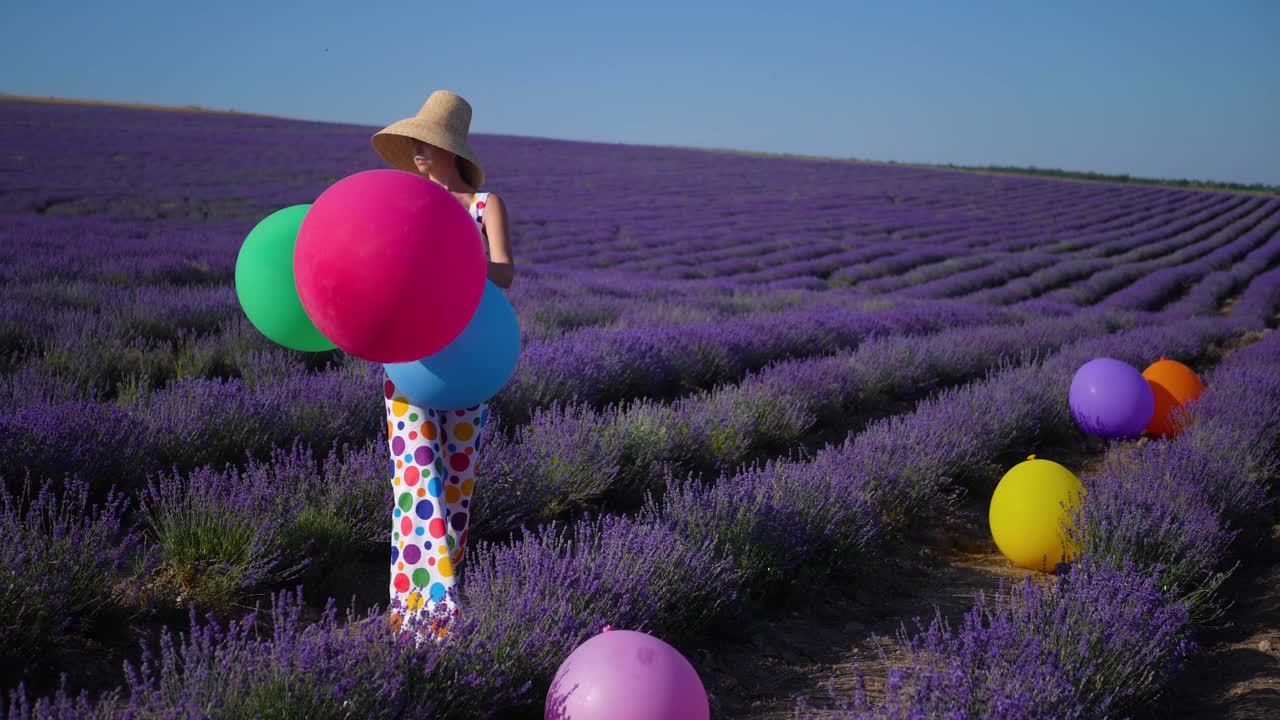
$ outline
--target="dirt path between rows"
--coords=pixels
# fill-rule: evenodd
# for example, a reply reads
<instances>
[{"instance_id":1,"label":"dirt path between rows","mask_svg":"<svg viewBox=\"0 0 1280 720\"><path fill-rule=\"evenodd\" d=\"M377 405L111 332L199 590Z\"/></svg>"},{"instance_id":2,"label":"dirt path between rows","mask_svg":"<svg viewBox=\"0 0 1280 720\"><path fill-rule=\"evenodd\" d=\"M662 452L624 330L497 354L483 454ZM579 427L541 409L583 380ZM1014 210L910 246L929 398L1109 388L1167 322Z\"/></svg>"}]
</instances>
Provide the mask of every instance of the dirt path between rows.
<instances>
[{"instance_id":1,"label":"dirt path between rows","mask_svg":"<svg viewBox=\"0 0 1280 720\"><path fill-rule=\"evenodd\" d=\"M1270 536L1245 560L1236 577L1223 588L1223 596L1235 603L1220 620L1222 627L1202 632L1198 638L1203 649L1173 682L1170 691L1146 716L1153 719L1226 718L1232 720L1262 720L1280 717L1280 523L1271 528Z\"/></svg>"},{"instance_id":2,"label":"dirt path between rows","mask_svg":"<svg viewBox=\"0 0 1280 720\"><path fill-rule=\"evenodd\" d=\"M833 708L827 688L831 681L839 697L849 697L856 685L855 662L867 679L868 691L876 695L888 668L881 656L881 647L891 660L898 648L897 633L905 622L909 631L915 631L914 619L927 624L937 610L954 622L972 607L974 592L994 593L1022 579L1023 573L1001 556L986 530L984 518L968 510L925 536L891 549L892 555L850 578L831 578L825 587L799 589L783 602L791 611L763 611L741 626L740 640L717 638L711 647L695 650L691 657L712 699L713 717L737 720L789 720L794 717L797 696L806 696L811 712Z\"/></svg>"}]
</instances>

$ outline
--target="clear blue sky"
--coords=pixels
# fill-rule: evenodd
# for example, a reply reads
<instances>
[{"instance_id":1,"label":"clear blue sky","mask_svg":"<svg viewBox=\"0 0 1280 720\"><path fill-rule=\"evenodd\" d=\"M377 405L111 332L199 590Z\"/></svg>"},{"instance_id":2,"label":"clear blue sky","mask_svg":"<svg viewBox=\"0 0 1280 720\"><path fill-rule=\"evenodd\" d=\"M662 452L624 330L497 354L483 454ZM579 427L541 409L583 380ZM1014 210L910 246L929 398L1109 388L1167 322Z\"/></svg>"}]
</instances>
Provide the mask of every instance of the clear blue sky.
<instances>
[{"instance_id":1,"label":"clear blue sky","mask_svg":"<svg viewBox=\"0 0 1280 720\"><path fill-rule=\"evenodd\" d=\"M0 5L0 92L211 107L380 126L415 113L432 89L448 87L470 100L475 109L472 131L600 141L718 147L916 162L1031 165L1141 175L1280 184L1280 1L1038 2L840 2L558 1L399 2L232 0L123 0L117 3L58 0L11 0Z\"/></svg>"}]
</instances>

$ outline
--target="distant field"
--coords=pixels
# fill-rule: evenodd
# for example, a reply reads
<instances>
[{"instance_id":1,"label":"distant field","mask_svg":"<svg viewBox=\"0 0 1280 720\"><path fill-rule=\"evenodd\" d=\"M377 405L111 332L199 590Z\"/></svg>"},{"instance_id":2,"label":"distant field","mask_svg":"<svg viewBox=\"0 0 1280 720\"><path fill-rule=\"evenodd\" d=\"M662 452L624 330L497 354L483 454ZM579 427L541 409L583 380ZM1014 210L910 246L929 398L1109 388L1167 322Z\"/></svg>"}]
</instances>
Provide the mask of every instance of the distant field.
<instances>
[{"instance_id":1,"label":"distant field","mask_svg":"<svg viewBox=\"0 0 1280 720\"><path fill-rule=\"evenodd\" d=\"M678 149L702 149L708 151L768 157L866 163L897 166L958 170L970 172L1010 174L1117 183L1131 183L1188 189L1257 194L1280 195L1280 187L1259 183L1238 183L1185 179L1154 178L1059 169L1015 166L970 166L936 163L907 163L824 157L787 153L768 153L738 150L727 148L684 148L676 146L663 146ZM260 117L278 117L230 109L209 108L197 105L181 106L168 106L135 102L66 99L62 98L28 96L0 93L0 102L11 101L75 104L170 111L246 115Z\"/></svg>"},{"instance_id":2,"label":"distant field","mask_svg":"<svg viewBox=\"0 0 1280 720\"><path fill-rule=\"evenodd\" d=\"M248 231L269 212L313 200L336 179L380 165L365 128L243 114L0 97L0 673L0 717L539 717L552 673L573 648L606 624L656 633L683 650L704 679L716 718L758 718L825 717L971 716L1122 717L1141 711L1174 714L1163 694L1180 687L1179 707L1220 715L1227 692L1179 671L1212 656L1214 610L1251 596L1247 579L1275 562L1256 548L1277 522L1274 500L1280 437L1280 196L1155 186L1144 181L1074 182L1022 174L488 135L471 138L510 213L517 278L509 293L525 341L516 375L491 404L497 421L485 430L463 586L470 610L445 645L393 647L385 627L392 500L380 366L338 352L303 354L272 345L245 320L233 287L235 257ZM1193 427L1176 439L1103 444L1080 433L1066 410L1067 387L1080 364L1103 355L1143 367L1163 356L1191 365L1210 385ZM1069 574L1027 580L997 553L984 523L993 486L1007 468L1032 453L1059 460L1085 479L1088 538ZM53 699L66 672L65 708L26 711L23 697ZM1247 620L1280 646L1274 615L1251 610ZM1217 681L1266 688L1245 663ZM927 627L935 607L956 630Z\"/></svg>"}]
</instances>

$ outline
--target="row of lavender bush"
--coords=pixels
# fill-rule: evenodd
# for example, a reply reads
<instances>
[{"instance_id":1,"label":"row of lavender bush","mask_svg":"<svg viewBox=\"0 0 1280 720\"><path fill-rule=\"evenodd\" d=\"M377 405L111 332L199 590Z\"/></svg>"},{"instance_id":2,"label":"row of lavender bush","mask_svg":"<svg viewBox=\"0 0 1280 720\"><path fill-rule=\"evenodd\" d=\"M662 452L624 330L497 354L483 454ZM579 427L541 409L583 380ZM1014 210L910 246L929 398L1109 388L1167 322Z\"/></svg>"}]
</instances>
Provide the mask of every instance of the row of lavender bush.
<instances>
[{"instance_id":1,"label":"row of lavender bush","mask_svg":"<svg viewBox=\"0 0 1280 720\"><path fill-rule=\"evenodd\" d=\"M1227 292L1237 288L1270 264L1266 261L1259 263L1258 258L1270 258L1280 252L1280 235L1275 233L1280 221L1273 217L1259 224L1235 241L1217 248L1200 258L1177 265L1161 264L1129 285L1101 298L1097 304L1106 307L1138 309L1153 309L1163 304L1189 284L1196 283L1190 290L1198 300L1189 305L1178 299L1175 311L1185 314L1208 313L1217 309L1216 302ZM985 301L1001 304L1038 297L1055 287L1103 272L1116 274L1125 266L1109 259L1067 261L1027 275L1018 275L1006 284L959 296L968 301ZM1205 290L1194 289L1206 282L1211 283ZM1202 279L1207 275L1219 275L1227 276ZM1236 263L1243 256L1246 261Z\"/></svg>"},{"instance_id":2,"label":"row of lavender bush","mask_svg":"<svg viewBox=\"0 0 1280 720\"><path fill-rule=\"evenodd\" d=\"M1218 309L1231 294L1248 287L1252 279L1280 265L1280 232L1273 232L1271 241L1249 253L1244 259L1228 269L1216 270L1205 275L1181 298L1165 307L1165 312L1187 315L1208 313Z\"/></svg>"},{"instance_id":3,"label":"row of lavender bush","mask_svg":"<svg viewBox=\"0 0 1280 720\"><path fill-rule=\"evenodd\" d=\"M70 374L83 394L103 394L115 389L111 381L135 372L165 380L181 370L175 367L186 344L199 343L217 350L228 344L205 336L231 333L233 341L241 339L234 332L243 314L230 280L214 284L183 285L147 283L122 287L87 281L40 278L0 286L0 370L9 371L25 361ZM627 291L604 294L574 283L574 276L547 276L530 269L509 295L521 323L524 342L555 340L584 326L634 327L649 325L684 325L722 321L756 313L801 308L816 299L805 293L701 287L620 279L615 282ZM833 293L823 298L834 306L850 306L856 301ZM255 331L248 340L252 349L274 346ZM235 370L226 357L214 371ZM221 355L231 355L234 348L228 347ZM83 355L96 347L96 355Z\"/></svg>"},{"instance_id":4,"label":"row of lavender bush","mask_svg":"<svg viewBox=\"0 0 1280 720\"><path fill-rule=\"evenodd\" d=\"M930 255L911 255L910 249L926 245L932 257L942 258L989 246L994 239L1006 250L1020 250L1042 246L1051 238L1088 231L1097 243L1112 237L1132 237L1132 227L1148 217L1156 227L1166 226L1201 207L1228 208L1240 201L1205 196L1175 205L1136 208L1126 199L1111 199L1116 205L1124 204L1123 213L1109 213L1112 203L1105 200L1085 213L1074 212L1069 209L1026 206L1016 208L1025 212L1004 219L995 227L985 218L967 218L961 223L951 222L934 229L922 224L869 245L859 244L857 249L806 263L793 263L755 270L761 263L754 260L732 260L759 254L759 249L769 247L767 241L745 246L715 247L670 259L663 255L658 262L635 256L630 261L645 269L661 268L666 263L696 266L683 276L700 277L729 275L737 282L765 281L782 278L794 273L812 273L820 278L826 277L832 258L843 262L831 275L832 285L854 284L862 280L913 268ZM872 257L860 258L861 253L869 253ZM1081 245L1071 245L1070 250L1080 249Z\"/></svg>"},{"instance_id":5,"label":"row of lavender bush","mask_svg":"<svg viewBox=\"0 0 1280 720\"><path fill-rule=\"evenodd\" d=\"M100 485L134 486L147 472L176 465L187 469L206 464L238 463L248 454L261 454L274 445L287 446L299 437L311 445L364 441L381 423L382 407L364 393L378 384L376 364L352 360L326 372L311 373L288 353L244 353L246 378L181 377L159 391L143 383L115 402L87 401L65 392L44 400L51 387L48 376L33 371L7 376L11 396L24 398L0 419L0 476L15 478L28 471L39 478L90 469ZM763 320L745 319L726 323L664 330L651 328L579 333L571 340L533 347L523 354L517 374L494 404L512 429L538 407L572 401L599 404L635 397L669 396L735 379L778 358L828 354L878 334L923 332L949 326L973 325L1019 314L980 306L913 303L882 312L787 311Z\"/></svg>"},{"instance_id":6,"label":"row of lavender bush","mask_svg":"<svg viewBox=\"0 0 1280 720\"><path fill-rule=\"evenodd\" d=\"M1158 255L1154 258L1109 269L1070 286L1048 293L1047 299L1059 299L1079 305L1091 304L1120 288L1126 286L1158 269L1175 266L1199 258L1214 249L1230 243L1280 208L1280 204L1260 199L1256 199L1189 229L1185 234L1193 242L1178 250Z\"/></svg>"},{"instance_id":7,"label":"row of lavender bush","mask_svg":"<svg viewBox=\"0 0 1280 720\"><path fill-rule=\"evenodd\" d=\"M1174 208L1136 225L1131 224L1141 216L1130 216L1119 222L1106 216L1101 227L1072 227L1073 234L1089 229L1090 242L1051 242L1056 233L1051 229L1046 230L1044 236L1030 235L1049 252L1060 254L1068 253L1085 258L1114 255L1122 250L1131 253L1147 253L1159 248L1177 247L1187 242L1186 231L1231 209L1244 201L1215 198ZM921 246L909 243L895 255L878 261L878 267L854 266L837 271L831 278L834 284L854 284L885 274L880 267L898 274L924 263L944 260L957 248L937 247L936 242ZM1013 246L1010 250L1029 248Z\"/></svg>"},{"instance_id":8,"label":"row of lavender bush","mask_svg":"<svg viewBox=\"0 0 1280 720\"><path fill-rule=\"evenodd\" d=\"M1144 238L1142 243L1125 242L1129 247L1122 253L1112 255L1104 245L1063 258L1063 262L1028 274L1013 277L1009 283L961 296L967 299L1004 304L1042 297L1080 304L1090 304L1107 297L1136 279L1140 282L1151 274L1157 274L1166 269L1183 267L1184 263L1212 250L1219 250L1234 237L1241 234L1248 239L1230 245L1233 252L1243 245L1259 242L1255 233L1259 218L1280 205L1261 206L1254 214L1237 220L1240 208L1217 218L1201 218L1201 224L1189 224L1163 240ZM1226 225L1225 229L1216 234L1204 231L1210 220L1215 225Z\"/></svg>"},{"instance_id":9,"label":"row of lavender bush","mask_svg":"<svg viewBox=\"0 0 1280 720\"><path fill-rule=\"evenodd\" d=\"M1197 259L1175 267L1164 267L1145 275L1125 288L1106 297L1100 304L1110 307L1136 309L1150 309L1167 304L1170 298L1176 296L1181 289L1213 272L1235 267L1248 255L1269 245L1280 245L1280 212L1263 221L1231 243L1224 245Z\"/></svg>"},{"instance_id":10,"label":"row of lavender bush","mask_svg":"<svg viewBox=\"0 0 1280 720\"><path fill-rule=\"evenodd\" d=\"M732 277L741 282L740 273L760 267L754 258L774 250L773 262L802 257L805 252L822 252L824 248L863 247L885 235L915 242L923 240L939 243L951 236L963 234L973 238L991 238L990 218L979 215L962 216L943 220L932 214L921 212L895 218L897 226L904 218L918 221L888 232L841 234L822 231L847 226L850 218L847 204L836 203L816 213L810 211L799 217L785 213L771 214L752 207L749 227L726 226L723 220L734 216L728 208L717 215L721 222L700 227L693 223L682 224L678 230L687 233L694 230L697 237L682 238L677 242L690 253L670 254L662 250L677 241L668 222L628 223L625 228L615 226L610 234L590 238L592 252L586 261L597 266L628 265L644 271L660 270L665 267L680 268L679 277ZM1001 230L1031 231L1057 219L1045 210L1045 198L1031 204L1014 197L1006 200L1010 208L1024 212L1011 218L1002 219ZM552 256L540 254L538 259L547 260Z\"/></svg>"},{"instance_id":11,"label":"row of lavender bush","mask_svg":"<svg viewBox=\"0 0 1280 720\"><path fill-rule=\"evenodd\" d=\"M1046 261L1037 262L1021 247L1019 252L1007 254L966 254L967 267L943 260L903 276L882 279L860 284L858 288L885 289L909 287L908 295L928 297L949 297L966 294L978 294L982 300L1006 303L1014 299L1026 300L1071 280L1103 270L1117 276L1124 267L1137 264L1145 268L1152 262L1165 263L1166 259L1176 252L1190 253L1202 245L1212 246L1222 239L1201 232L1201 226L1211 221L1225 223L1233 220L1241 210L1237 208L1218 217L1219 207L1168 225L1147 236L1123 235L1109 242L1102 242L1060 258L1058 263L1050 267ZM1238 232L1250 228L1257 217L1250 216L1242 219L1232 226ZM1001 290L1006 282L1016 282L1019 290ZM990 267L983 267L987 258L994 262ZM1228 206L1242 204L1244 200L1238 200Z\"/></svg>"},{"instance_id":12,"label":"row of lavender bush","mask_svg":"<svg viewBox=\"0 0 1280 720\"><path fill-rule=\"evenodd\" d=\"M821 356L849 348L874 335L922 333L952 327L1015 320L1023 316L1001 309L994 312L980 305L902 301L892 301L887 309L859 311L817 300L802 309L702 325L605 330L587 329L551 343L533 344L523 349L516 374L494 401L495 408L511 424L523 423L532 411L557 403L576 402L598 407L636 397L663 398L737 379L780 358Z\"/></svg>"},{"instance_id":13,"label":"row of lavender bush","mask_svg":"<svg viewBox=\"0 0 1280 720\"><path fill-rule=\"evenodd\" d=\"M1194 230L1196 223L1212 218L1201 211L1208 203L1198 207L1188 203L1182 214L1169 213L1155 216L1132 233L1113 234L1109 237L1092 234L1068 239L1047 248L1060 254L1070 252L1059 265L1041 270L1008 283L969 294L966 299L1002 305L1038 297L1078 279L1112 267L1151 259L1184 247L1196 238L1187 231ZM1220 212L1241 204L1242 200L1221 201Z\"/></svg>"},{"instance_id":14,"label":"row of lavender bush","mask_svg":"<svg viewBox=\"0 0 1280 720\"><path fill-rule=\"evenodd\" d=\"M485 445L485 466L490 500L476 515L477 526L494 535L518 527L530 520L546 519L567 507L607 497L610 507L627 507L645 493L661 489L665 474L710 476L788 448L817 447L835 428L846 432L869 420L893 412L896 405L971 379L1004 365L1024 363L1078 339L1105 333L1140 319L1098 313L1012 325L994 325L952 329L917 337L894 336L870 339L851 352L829 357L785 361L757 372L735 385L726 385L667 404L644 399L600 410L579 406L556 407L536 414L531 422L508 437L497 437ZM552 515L529 514L535 508Z\"/></svg>"}]
</instances>

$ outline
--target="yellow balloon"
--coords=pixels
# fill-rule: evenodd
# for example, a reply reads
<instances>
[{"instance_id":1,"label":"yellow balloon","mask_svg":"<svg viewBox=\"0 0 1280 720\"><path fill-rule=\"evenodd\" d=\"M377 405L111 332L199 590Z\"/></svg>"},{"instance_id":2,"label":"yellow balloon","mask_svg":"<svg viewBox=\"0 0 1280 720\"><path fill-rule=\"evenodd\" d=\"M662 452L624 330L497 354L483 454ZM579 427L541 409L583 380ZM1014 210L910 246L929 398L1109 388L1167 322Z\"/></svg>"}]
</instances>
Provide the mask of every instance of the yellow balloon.
<instances>
[{"instance_id":1,"label":"yellow balloon","mask_svg":"<svg viewBox=\"0 0 1280 720\"><path fill-rule=\"evenodd\" d=\"M1032 454L1027 460L1015 466L1004 475L992 496L989 519L992 535L1001 552L1019 567L1042 572L1053 572L1057 563L1070 559L1077 548L1065 535L1064 525L1070 520L1070 511L1078 505L1083 488L1078 478L1065 467L1053 461L1038 459Z\"/></svg>"}]
</instances>

